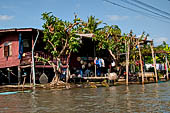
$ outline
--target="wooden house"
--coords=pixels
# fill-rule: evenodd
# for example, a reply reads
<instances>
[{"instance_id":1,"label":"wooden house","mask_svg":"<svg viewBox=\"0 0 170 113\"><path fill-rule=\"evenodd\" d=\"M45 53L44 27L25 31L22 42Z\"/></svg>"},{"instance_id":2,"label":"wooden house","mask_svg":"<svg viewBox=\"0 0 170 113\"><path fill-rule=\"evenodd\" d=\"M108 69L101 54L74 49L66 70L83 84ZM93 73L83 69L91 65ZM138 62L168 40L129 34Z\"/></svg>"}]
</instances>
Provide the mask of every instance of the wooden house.
<instances>
[{"instance_id":1,"label":"wooden house","mask_svg":"<svg viewBox=\"0 0 170 113\"><path fill-rule=\"evenodd\" d=\"M31 76L32 72L31 68L32 66L32 51L33 45L37 36L37 32L38 30L39 34L37 42L34 51L34 56L37 56L45 58L50 58L50 60L54 61L52 55L48 51L44 49L45 45L45 44L42 39L43 35L43 31L38 29L30 28L18 28L16 29L0 29L0 84L3 83L21 83L23 80L24 76L26 76L26 82L31 82L32 80ZM70 65L70 70L73 71L75 67L77 69L75 70L82 68L82 64L79 62L82 61L85 63L85 67L88 67L87 64L93 64L94 56L98 56L95 49L95 45L91 38L83 38L81 48L79 48L79 53L72 53L69 63ZM37 83L39 82L39 79L42 74L43 73L47 74L49 83L51 81L54 75L52 66L48 64L42 64L44 63L37 60L39 59L35 59L35 67L36 71L35 71ZM94 65L90 68L94 71ZM64 60L64 58L61 59Z\"/></svg>"},{"instance_id":2,"label":"wooden house","mask_svg":"<svg viewBox=\"0 0 170 113\"><path fill-rule=\"evenodd\" d=\"M31 53L34 42L37 35L37 32L39 32L39 35L38 40L35 47L34 54L34 55L39 56L46 58L51 58L50 54L44 50L44 45L42 40L43 34L42 30L31 28L19 28L17 29L0 29L0 84L3 83L19 83L21 82L23 77L21 76L26 75L27 77L27 81L31 80L31 78L29 76L31 72L31 68L32 58L31 60L32 53ZM43 65L43 63L37 61L39 60L35 59L36 67L40 69L41 69L45 68L43 67L50 68L52 67L49 65Z\"/></svg>"},{"instance_id":3,"label":"wooden house","mask_svg":"<svg viewBox=\"0 0 170 113\"><path fill-rule=\"evenodd\" d=\"M50 60L55 62L52 56L49 51L44 49L45 45L42 38L43 38L43 31L38 29L30 28L19 28L15 29L0 29L0 84L3 83L20 83L22 82L24 77L26 76L26 82L31 82L32 80L32 48L38 33L39 32L38 38L34 51L34 56L37 56L50 59ZM103 58L105 62L105 68L103 69L105 74L106 72L107 74L107 70L112 61L112 59L108 51L107 50L101 51L96 51L95 41L94 43L91 38L86 38L86 36L80 36L80 41L82 41L82 43L78 53L72 53L69 61L70 69L71 74L77 74L78 69L79 71L81 70L85 73L86 70L90 70L90 76L96 76L96 69L94 63L94 59L97 57ZM36 83L40 82L39 81L40 76L44 73L48 76L48 81L49 83L52 79L54 75L52 66L46 63L46 64L40 61L35 57L35 67ZM67 60L66 56L62 58L62 60Z\"/></svg>"}]
</instances>

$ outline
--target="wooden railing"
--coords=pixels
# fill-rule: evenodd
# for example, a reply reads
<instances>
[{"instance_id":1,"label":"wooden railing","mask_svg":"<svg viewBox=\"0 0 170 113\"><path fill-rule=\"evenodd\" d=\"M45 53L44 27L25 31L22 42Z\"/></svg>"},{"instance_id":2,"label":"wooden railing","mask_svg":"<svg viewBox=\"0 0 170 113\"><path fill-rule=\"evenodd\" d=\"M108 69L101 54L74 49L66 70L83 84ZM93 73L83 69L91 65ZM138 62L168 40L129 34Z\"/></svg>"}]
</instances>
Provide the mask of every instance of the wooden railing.
<instances>
[{"instance_id":1,"label":"wooden railing","mask_svg":"<svg viewBox=\"0 0 170 113\"><path fill-rule=\"evenodd\" d=\"M41 51L36 51L35 53L34 51L34 56L40 57L51 60L52 62L53 60L53 58L51 54L50 53L46 53ZM39 62L37 58L35 58L35 62Z\"/></svg>"},{"instance_id":2,"label":"wooden railing","mask_svg":"<svg viewBox=\"0 0 170 113\"><path fill-rule=\"evenodd\" d=\"M21 65L26 65L31 64L32 60L32 52L26 52L25 54L24 52L21 60ZM51 54L50 53L46 53L41 51L35 51L34 54L34 56L41 57L47 59L49 59L53 61L53 58ZM38 58L35 58L35 62L38 63L42 63L42 61L39 61Z\"/></svg>"}]
</instances>

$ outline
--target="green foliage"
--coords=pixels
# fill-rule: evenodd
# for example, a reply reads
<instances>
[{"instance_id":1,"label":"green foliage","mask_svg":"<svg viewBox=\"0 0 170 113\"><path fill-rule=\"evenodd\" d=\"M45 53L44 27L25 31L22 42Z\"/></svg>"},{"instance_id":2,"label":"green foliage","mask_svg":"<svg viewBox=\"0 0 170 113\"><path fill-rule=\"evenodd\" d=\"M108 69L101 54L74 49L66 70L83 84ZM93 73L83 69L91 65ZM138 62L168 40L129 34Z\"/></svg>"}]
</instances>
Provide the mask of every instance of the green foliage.
<instances>
[{"instance_id":1,"label":"green foliage","mask_svg":"<svg viewBox=\"0 0 170 113\"><path fill-rule=\"evenodd\" d=\"M97 44L99 50L102 49L107 49L113 51L120 50L124 49L121 47L125 47L122 45L122 41L125 39L122 37L121 36L121 32L120 28L116 25L112 25L112 26L107 25L102 29L101 29L97 32L96 41L98 42L98 46Z\"/></svg>"},{"instance_id":2,"label":"green foliage","mask_svg":"<svg viewBox=\"0 0 170 113\"><path fill-rule=\"evenodd\" d=\"M155 48L155 51L159 51L157 52L162 51L167 53L165 53L159 52L161 53L156 54L157 58L158 59L156 59L158 63L165 63L165 55L167 54L167 59L170 60L170 48L166 42L164 40L163 43Z\"/></svg>"},{"instance_id":3,"label":"green foliage","mask_svg":"<svg viewBox=\"0 0 170 113\"><path fill-rule=\"evenodd\" d=\"M45 21L42 27L44 28L43 34L44 33L43 41L46 42L46 46L45 49L50 50L53 55L53 56L57 57L61 55L67 55L70 51L76 52L78 51L78 47L80 47L80 41L76 39L79 37L76 34L80 28L81 27L83 27L79 24L81 23L81 19L76 16L72 23L67 21L64 21L58 18L51 14L51 12L49 13L43 13L42 16L42 20L44 20ZM62 54L61 52L62 50Z\"/></svg>"}]
</instances>

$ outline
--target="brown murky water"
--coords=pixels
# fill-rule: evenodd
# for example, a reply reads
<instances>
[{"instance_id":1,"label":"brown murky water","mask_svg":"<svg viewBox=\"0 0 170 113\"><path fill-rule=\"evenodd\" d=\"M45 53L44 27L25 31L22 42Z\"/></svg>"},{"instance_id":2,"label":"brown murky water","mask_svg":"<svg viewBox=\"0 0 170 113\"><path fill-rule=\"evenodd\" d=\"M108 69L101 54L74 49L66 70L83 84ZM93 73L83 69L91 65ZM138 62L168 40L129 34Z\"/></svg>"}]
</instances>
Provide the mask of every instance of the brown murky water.
<instances>
[{"instance_id":1,"label":"brown murky water","mask_svg":"<svg viewBox=\"0 0 170 113\"><path fill-rule=\"evenodd\" d=\"M123 113L128 112L132 113L133 112L170 112L170 82L163 82L165 83L151 84L145 84L144 86L140 85L120 86L115 86L108 88L103 87L99 88L74 89L68 90L42 90L35 90L31 92L23 93L19 93L7 95L0 95L0 113L41 113L104 113L121 112Z\"/></svg>"}]
</instances>

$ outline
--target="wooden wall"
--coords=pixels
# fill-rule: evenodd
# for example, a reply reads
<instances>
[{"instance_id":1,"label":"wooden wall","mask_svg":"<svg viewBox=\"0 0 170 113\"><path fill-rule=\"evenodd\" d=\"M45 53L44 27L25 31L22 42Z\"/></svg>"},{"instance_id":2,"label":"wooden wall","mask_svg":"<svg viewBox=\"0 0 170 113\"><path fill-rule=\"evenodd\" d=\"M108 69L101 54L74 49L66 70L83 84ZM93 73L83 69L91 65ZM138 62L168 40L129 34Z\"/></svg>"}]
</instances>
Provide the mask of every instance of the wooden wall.
<instances>
[{"instance_id":1,"label":"wooden wall","mask_svg":"<svg viewBox=\"0 0 170 113\"><path fill-rule=\"evenodd\" d=\"M4 68L9 67L18 66L20 64L20 60L18 58L18 47L19 49L18 36L19 34L16 32L7 32L5 33L1 33L0 38L0 68ZM4 43L8 43L9 42L11 43L11 47L12 55L8 57L4 57Z\"/></svg>"}]
</instances>

